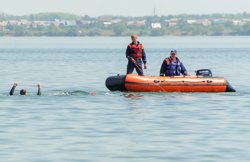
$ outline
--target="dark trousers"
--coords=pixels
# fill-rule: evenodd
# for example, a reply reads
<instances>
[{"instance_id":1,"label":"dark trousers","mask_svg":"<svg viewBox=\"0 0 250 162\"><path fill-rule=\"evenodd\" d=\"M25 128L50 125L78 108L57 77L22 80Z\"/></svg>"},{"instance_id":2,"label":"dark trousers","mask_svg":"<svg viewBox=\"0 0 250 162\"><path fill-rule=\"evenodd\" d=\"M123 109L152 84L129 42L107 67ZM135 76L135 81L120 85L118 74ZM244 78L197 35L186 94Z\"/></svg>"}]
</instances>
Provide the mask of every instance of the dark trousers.
<instances>
[{"instance_id":1,"label":"dark trousers","mask_svg":"<svg viewBox=\"0 0 250 162\"><path fill-rule=\"evenodd\" d=\"M133 63L130 59L128 62L127 67L127 74L132 74L134 69L135 68L138 74L139 75L143 76L144 75L143 72L142 63L141 59L137 59L136 62L137 63Z\"/></svg>"}]
</instances>

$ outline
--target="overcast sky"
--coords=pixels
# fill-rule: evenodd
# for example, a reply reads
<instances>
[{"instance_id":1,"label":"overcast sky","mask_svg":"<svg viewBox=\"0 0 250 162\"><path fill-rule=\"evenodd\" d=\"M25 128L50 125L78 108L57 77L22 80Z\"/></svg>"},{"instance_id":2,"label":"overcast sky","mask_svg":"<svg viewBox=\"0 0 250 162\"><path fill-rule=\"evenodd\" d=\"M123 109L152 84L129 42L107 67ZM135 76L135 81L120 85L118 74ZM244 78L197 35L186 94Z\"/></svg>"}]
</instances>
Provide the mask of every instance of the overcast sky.
<instances>
[{"instance_id":1,"label":"overcast sky","mask_svg":"<svg viewBox=\"0 0 250 162\"><path fill-rule=\"evenodd\" d=\"M218 13L241 13L245 11L250 13L250 0L0 0L0 11L9 14L18 15L22 15L34 13L47 12L62 12L71 13L79 15L87 15L91 16L110 15L135 16L153 15L154 6L156 8L156 12L158 16L164 15L185 13L186 14L195 14Z\"/></svg>"}]
</instances>

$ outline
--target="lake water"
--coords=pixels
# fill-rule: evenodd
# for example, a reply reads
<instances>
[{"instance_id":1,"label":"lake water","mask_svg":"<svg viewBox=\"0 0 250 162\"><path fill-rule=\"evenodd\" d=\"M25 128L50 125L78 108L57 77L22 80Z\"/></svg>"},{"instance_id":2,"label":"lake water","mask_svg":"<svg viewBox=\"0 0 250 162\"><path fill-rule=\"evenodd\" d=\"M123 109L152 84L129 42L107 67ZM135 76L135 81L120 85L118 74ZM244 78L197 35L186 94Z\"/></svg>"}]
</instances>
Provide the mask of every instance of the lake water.
<instances>
[{"instance_id":1,"label":"lake water","mask_svg":"<svg viewBox=\"0 0 250 162\"><path fill-rule=\"evenodd\" d=\"M126 46L130 41L130 37L114 37L52 38L40 37L22 38L0 37L0 155L0 160L6 162L49 162L53 161L68 162L143 162L147 161L151 162L200 161L204 162L217 161L237 162L250 160L250 83L249 67L250 57L250 37L143 37L139 40L145 45L148 61L148 68L145 72L146 75L159 75L160 66L164 58L168 56L171 49L177 49L179 57L182 61L191 75L197 69L208 68L212 70L214 76L221 76L226 78L237 91L236 93L133 93L111 92L105 87L105 79L109 76L118 74L125 74L127 61L125 57ZM7 94L16 80L19 84L13 97ZM37 83L42 83L42 96L36 96ZM29 96L20 96L18 91L23 88L28 89Z\"/></svg>"}]
</instances>

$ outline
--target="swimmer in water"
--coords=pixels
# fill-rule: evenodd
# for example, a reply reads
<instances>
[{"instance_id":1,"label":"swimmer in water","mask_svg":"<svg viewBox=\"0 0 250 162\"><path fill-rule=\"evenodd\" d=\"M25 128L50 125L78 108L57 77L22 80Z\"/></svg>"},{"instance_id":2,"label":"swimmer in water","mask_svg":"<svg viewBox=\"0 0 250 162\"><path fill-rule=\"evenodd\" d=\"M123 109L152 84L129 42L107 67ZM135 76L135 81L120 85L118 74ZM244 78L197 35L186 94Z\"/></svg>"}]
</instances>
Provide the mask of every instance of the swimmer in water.
<instances>
[{"instance_id":1,"label":"swimmer in water","mask_svg":"<svg viewBox=\"0 0 250 162\"><path fill-rule=\"evenodd\" d=\"M14 95L15 88L19 85L17 84L19 83L15 82L12 87L9 93L9 95L12 95L10 96ZM38 88L37 95L40 96L41 96L41 85L39 82L37 86ZM25 89L21 89L20 91L20 95L27 95L27 90Z\"/></svg>"}]
</instances>

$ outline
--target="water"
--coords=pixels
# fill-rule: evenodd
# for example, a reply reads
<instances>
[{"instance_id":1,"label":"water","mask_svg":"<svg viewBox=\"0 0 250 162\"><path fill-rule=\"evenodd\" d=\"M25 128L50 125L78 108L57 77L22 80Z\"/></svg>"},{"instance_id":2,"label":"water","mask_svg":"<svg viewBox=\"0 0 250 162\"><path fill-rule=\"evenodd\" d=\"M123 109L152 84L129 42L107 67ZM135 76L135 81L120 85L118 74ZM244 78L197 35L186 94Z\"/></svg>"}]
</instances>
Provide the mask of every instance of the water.
<instances>
[{"instance_id":1,"label":"water","mask_svg":"<svg viewBox=\"0 0 250 162\"><path fill-rule=\"evenodd\" d=\"M133 93L109 92L104 85L106 77L119 73L123 75L126 70L125 50L130 38L109 38L105 37L79 38L48 38L44 37L38 38L19 38L1 37L0 42L0 128L0 161L10 162L23 161L27 162L64 161L110 162L179 161L250 161L250 109L249 99L250 95L249 76L250 49L249 45L250 37L145 37L140 39L145 46L148 58L148 70L144 72L148 75L158 75L163 59L169 55L170 49L174 48L178 50L178 55L191 75L197 69L210 68L215 76L222 76L228 79L231 84L237 91L236 93ZM7 95L14 81L20 82L13 96ZM42 96L36 96L37 87L36 86L39 81L42 85ZM29 96L17 95L22 88L28 89Z\"/></svg>"}]
</instances>

